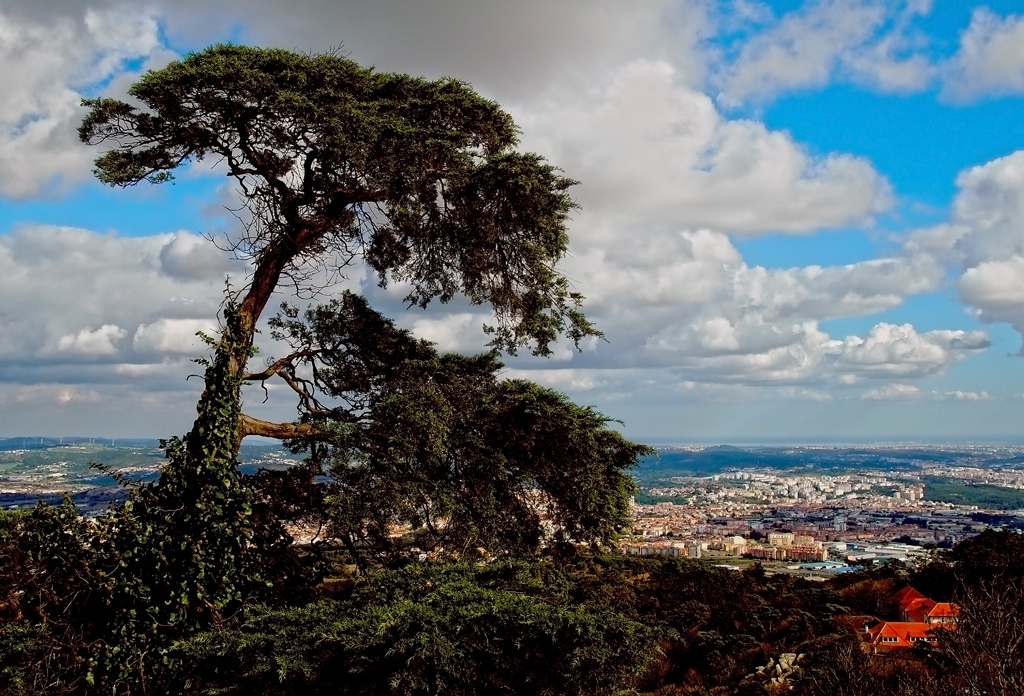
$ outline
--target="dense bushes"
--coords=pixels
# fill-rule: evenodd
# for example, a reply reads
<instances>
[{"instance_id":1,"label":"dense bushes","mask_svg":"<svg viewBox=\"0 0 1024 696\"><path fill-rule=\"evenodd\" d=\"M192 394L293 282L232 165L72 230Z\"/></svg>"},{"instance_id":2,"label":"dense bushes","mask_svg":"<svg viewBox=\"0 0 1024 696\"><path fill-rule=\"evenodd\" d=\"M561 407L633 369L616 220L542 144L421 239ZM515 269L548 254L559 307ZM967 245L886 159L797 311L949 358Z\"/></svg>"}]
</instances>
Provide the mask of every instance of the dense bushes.
<instances>
[{"instance_id":1,"label":"dense bushes","mask_svg":"<svg viewBox=\"0 0 1024 696\"><path fill-rule=\"evenodd\" d=\"M0 636L0 667L6 693L134 693L144 688L158 693L547 694L609 694L631 689L677 693L732 689L769 656L801 649L807 641L830 633L838 596L830 590L788 577L710 569L696 562L581 554L571 549L547 558L470 563L413 564L322 584L314 595L279 593L244 602L212 621L160 627L139 637L138 597L115 591L119 560L107 550L95 526L83 522L70 505L5 516L2 538L3 582L13 590L3 608L5 627Z\"/></svg>"},{"instance_id":2,"label":"dense bushes","mask_svg":"<svg viewBox=\"0 0 1024 696\"><path fill-rule=\"evenodd\" d=\"M323 569L344 567L343 551L269 556L264 568L277 588L252 594L211 620L159 626L139 639L138 606L114 590L122 560L107 547L101 526L83 521L70 504L0 515L0 579L9 590L0 607L4 626L0 634L0 693L378 694L743 694L793 693L805 696L936 696L949 693L1011 694L1024 680L1024 590L1018 572L1020 536L990 531L912 572L894 565L823 585L754 569L736 573L685 560L592 554L561 544L547 555L511 560L411 563L318 582ZM954 599L963 607L958 630L944 635L938 649L908 655L870 656L844 618L853 613L884 613L890 592L908 582L929 582L939 588L952 577ZM786 653L805 655L782 686L758 677L757 668Z\"/></svg>"},{"instance_id":3,"label":"dense bushes","mask_svg":"<svg viewBox=\"0 0 1024 696\"><path fill-rule=\"evenodd\" d=\"M180 646L184 662L194 666L191 688L202 693L331 694L547 694L551 695L613 693L631 681L654 653L656 631L608 607L592 607L546 585L533 563L515 562L477 568L463 564L440 566L413 566L397 571L375 573L355 585L344 597L321 600L293 610L259 606L249 607L229 626L208 632Z\"/></svg>"},{"instance_id":4,"label":"dense bushes","mask_svg":"<svg viewBox=\"0 0 1024 696\"><path fill-rule=\"evenodd\" d=\"M784 652L804 652L809 642L835 634L838 595L818 585L786 577L712 569L695 562L616 556L575 555L541 559L472 564L411 565L397 570L373 572L318 601L297 608L249 607L227 624L179 645L179 659L190 666L190 689L203 693L338 694L606 694L640 690L661 693L733 693L758 666ZM748 680L747 691L758 694L760 686Z\"/></svg>"}]
</instances>

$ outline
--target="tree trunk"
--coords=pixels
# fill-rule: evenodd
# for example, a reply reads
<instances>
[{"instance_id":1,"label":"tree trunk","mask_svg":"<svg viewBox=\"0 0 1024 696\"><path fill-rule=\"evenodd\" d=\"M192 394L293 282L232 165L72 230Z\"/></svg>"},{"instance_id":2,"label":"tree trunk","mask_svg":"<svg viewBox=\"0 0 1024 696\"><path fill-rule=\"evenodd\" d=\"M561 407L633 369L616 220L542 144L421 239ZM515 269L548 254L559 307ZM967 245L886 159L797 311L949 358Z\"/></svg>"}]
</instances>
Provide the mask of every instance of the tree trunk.
<instances>
[{"instance_id":1,"label":"tree trunk","mask_svg":"<svg viewBox=\"0 0 1024 696\"><path fill-rule=\"evenodd\" d=\"M249 359L252 355L256 325L278 284L284 269L316 240L316 233L306 225L293 234L284 235L270 243L259 255L248 291L240 303L225 310L225 327L218 341L214 358L207 367L205 378L205 388L197 405L197 418L188 439L191 447L208 439L213 432L208 421L211 415L222 417L223 413L211 414L210 407L213 401L231 401L238 407L232 411L237 414L231 427L233 437L230 446L232 459L236 459L243 439L246 435L256 434L283 439L301 434L302 427L295 424L276 424L244 416L241 412L241 390Z\"/></svg>"}]
</instances>

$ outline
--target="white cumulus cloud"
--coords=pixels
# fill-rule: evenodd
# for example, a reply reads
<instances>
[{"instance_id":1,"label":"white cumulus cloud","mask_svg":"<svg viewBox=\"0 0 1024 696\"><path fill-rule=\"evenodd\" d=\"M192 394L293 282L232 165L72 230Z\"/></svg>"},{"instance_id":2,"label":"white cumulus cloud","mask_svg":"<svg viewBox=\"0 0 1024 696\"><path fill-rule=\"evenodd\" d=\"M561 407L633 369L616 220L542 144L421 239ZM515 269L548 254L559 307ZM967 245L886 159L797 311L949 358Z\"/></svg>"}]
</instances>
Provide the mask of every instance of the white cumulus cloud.
<instances>
[{"instance_id":1,"label":"white cumulus cloud","mask_svg":"<svg viewBox=\"0 0 1024 696\"><path fill-rule=\"evenodd\" d=\"M943 394L945 397L957 400L970 401L986 401L992 398L990 394L986 391L979 392L958 390L951 391L948 391Z\"/></svg>"},{"instance_id":2,"label":"white cumulus cloud","mask_svg":"<svg viewBox=\"0 0 1024 696\"><path fill-rule=\"evenodd\" d=\"M116 343L126 335L126 331L117 325L111 324L106 324L95 330L83 329L77 333L64 335L58 340L57 347L59 351L73 352L88 355L111 355L117 352Z\"/></svg>"},{"instance_id":3,"label":"white cumulus cloud","mask_svg":"<svg viewBox=\"0 0 1024 696\"><path fill-rule=\"evenodd\" d=\"M482 327L488 319L487 315L467 312L456 312L441 316L413 318L410 329L417 337L433 342L439 350L455 352L471 352L479 349L486 340Z\"/></svg>"},{"instance_id":4,"label":"white cumulus cloud","mask_svg":"<svg viewBox=\"0 0 1024 696\"><path fill-rule=\"evenodd\" d=\"M908 247L913 253L929 256L959 268L960 274L955 283L962 301L972 308L979 319L988 323L1006 322L1024 336L1024 149L964 171L957 179L958 193L954 201L952 216L949 224L918 232L909 238Z\"/></svg>"},{"instance_id":5,"label":"white cumulus cloud","mask_svg":"<svg viewBox=\"0 0 1024 696\"><path fill-rule=\"evenodd\" d=\"M904 383L895 383L872 389L865 392L861 395L861 399L879 401L918 399L921 395L921 390L916 386Z\"/></svg>"},{"instance_id":6,"label":"white cumulus cloud","mask_svg":"<svg viewBox=\"0 0 1024 696\"><path fill-rule=\"evenodd\" d=\"M30 196L55 183L76 181L88 177L91 159L96 155L77 142L77 127L84 113L79 101L127 71L127 61L162 54L156 17L146 10L119 7L100 10L86 9L81 16L67 15L36 20L0 13L0 91L5 96L0 102L0 193L14 197Z\"/></svg>"},{"instance_id":7,"label":"white cumulus cloud","mask_svg":"<svg viewBox=\"0 0 1024 696\"><path fill-rule=\"evenodd\" d=\"M610 228L598 237L603 242L612 234L625 241L636 227L705 227L744 235L771 232L803 233L865 220L892 205L890 185L866 160L841 153L814 158L788 135L751 120L730 120L722 116L708 96L677 81L674 67L664 61L640 61L623 68L604 87L593 92L588 99L564 103L553 102L517 113L526 133L525 146L545 154L584 184L576 192L584 210L579 222L599 220Z\"/></svg>"},{"instance_id":8,"label":"white cumulus cloud","mask_svg":"<svg viewBox=\"0 0 1024 696\"><path fill-rule=\"evenodd\" d=\"M224 252L220 250L208 239L183 230L177 232L160 251L159 255L161 270L166 274L173 277L192 280L223 279L225 275L232 271L239 272L244 270L239 262L233 260Z\"/></svg>"},{"instance_id":9,"label":"white cumulus cloud","mask_svg":"<svg viewBox=\"0 0 1024 696\"><path fill-rule=\"evenodd\" d=\"M114 358L132 349L131 341L120 341L120 330L132 336L140 324L149 324L160 318L197 319L215 315L224 290L221 279L174 278L161 272L160 252L173 238L169 235L130 237L98 234L85 229L48 226L24 226L0 237L0 326L0 361L25 359L42 353L55 360L58 353L70 360L88 350Z\"/></svg>"},{"instance_id":10,"label":"white cumulus cloud","mask_svg":"<svg viewBox=\"0 0 1024 696\"><path fill-rule=\"evenodd\" d=\"M198 355L204 352L205 344L197 333L201 332L209 336L215 337L219 334L217 321L213 319L179 319L161 318L154 322L140 325L134 335L132 342L136 351L183 355Z\"/></svg>"},{"instance_id":11,"label":"white cumulus cloud","mask_svg":"<svg viewBox=\"0 0 1024 696\"><path fill-rule=\"evenodd\" d=\"M594 288L587 305L615 348L606 359L600 343L592 356L582 355L583 362L596 363L603 359L632 364L676 366L694 379L754 382L826 380L836 369L834 354L842 343L821 330L819 323L827 319L871 314L898 306L910 295L936 290L942 281L944 266L926 253L887 258L833 267L814 266L774 269L748 265L726 235L705 230L651 236L642 243L617 255L594 251L580 255L569 264L570 272L585 288Z\"/></svg>"},{"instance_id":12,"label":"white cumulus cloud","mask_svg":"<svg viewBox=\"0 0 1024 696\"><path fill-rule=\"evenodd\" d=\"M865 338L851 336L834 348L836 368L839 372L861 376L885 377L922 377L934 374L947 368L971 354L980 352L988 348L989 340L984 332L968 332L961 330L940 330L918 333L910 324L896 325L882 322L875 326Z\"/></svg>"},{"instance_id":13,"label":"white cumulus cloud","mask_svg":"<svg viewBox=\"0 0 1024 696\"><path fill-rule=\"evenodd\" d=\"M746 41L736 59L722 68L718 77L723 89L720 97L724 103L734 105L750 100L765 100L788 91L824 87L839 75L884 91L916 91L926 87L933 77L935 68L921 52L909 27L914 17L930 13L931 2L883 2L875 0L826 0L805 4L758 31Z\"/></svg>"},{"instance_id":14,"label":"white cumulus cloud","mask_svg":"<svg viewBox=\"0 0 1024 696\"><path fill-rule=\"evenodd\" d=\"M1024 92L1024 15L1013 15L1000 17L986 7L980 7L973 12L970 24L961 37L959 50L946 67L947 73L944 88L946 95L956 99L965 100L990 95Z\"/></svg>"}]
</instances>

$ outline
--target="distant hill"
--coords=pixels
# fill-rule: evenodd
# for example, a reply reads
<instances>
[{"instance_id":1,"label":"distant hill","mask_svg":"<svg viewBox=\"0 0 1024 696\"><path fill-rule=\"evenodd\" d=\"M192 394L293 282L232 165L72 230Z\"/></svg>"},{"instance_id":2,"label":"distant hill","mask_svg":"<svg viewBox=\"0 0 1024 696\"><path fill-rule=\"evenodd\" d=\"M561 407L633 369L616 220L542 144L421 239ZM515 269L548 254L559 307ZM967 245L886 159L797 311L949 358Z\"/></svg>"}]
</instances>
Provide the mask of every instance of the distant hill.
<instances>
[{"instance_id":1,"label":"distant hill","mask_svg":"<svg viewBox=\"0 0 1024 696\"><path fill-rule=\"evenodd\" d=\"M94 452L99 453L108 450L119 452L127 449L134 450L158 450L159 440L155 438L105 438L78 436L57 437L19 436L15 437L0 438L0 452L45 450L66 447L85 447ZM263 457L269 452L280 452L289 459L296 457L278 443L256 444L244 443L241 454L243 460Z\"/></svg>"},{"instance_id":2,"label":"distant hill","mask_svg":"<svg viewBox=\"0 0 1024 696\"><path fill-rule=\"evenodd\" d=\"M0 451L49 449L54 447L92 445L118 447L157 448L159 440L150 438L102 438L78 436L62 437L17 436L19 437L0 438Z\"/></svg>"},{"instance_id":3,"label":"distant hill","mask_svg":"<svg viewBox=\"0 0 1024 696\"><path fill-rule=\"evenodd\" d=\"M158 475L165 458L156 439L130 438L112 440L86 437L47 438L43 437L0 438L0 510L31 507L41 500L51 504L59 504L63 492L70 492L72 498L83 512L95 512L105 509L110 502L124 499L127 493L111 476L91 466L94 462L118 471L134 481L153 481ZM276 444L244 444L239 456L242 473L252 473L261 468L283 468L303 458Z\"/></svg>"},{"instance_id":4,"label":"distant hill","mask_svg":"<svg viewBox=\"0 0 1024 696\"><path fill-rule=\"evenodd\" d=\"M665 480L673 476L708 476L738 469L757 468L780 470L808 468L830 470L836 473L872 470L886 471L915 469L923 466L964 464L987 467L1018 466L1024 459L1024 448L1018 446L986 447L969 448L965 447L885 446L873 447L784 447L722 445L702 448L692 447L662 448L654 455L644 458L633 474L643 484Z\"/></svg>"},{"instance_id":5,"label":"distant hill","mask_svg":"<svg viewBox=\"0 0 1024 696\"><path fill-rule=\"evenodd\" d=\"M643 459L632 473L641 486L663 485L674 477L715 475L732 470L756 468L781 471L811 469L837 474L864 471L897 471L958 464L989 468L1010 467L1019 468L1024 459L1024 446L964 447L919 446L839 447L808 446L798 447L720 445L705 447L662 447L653 455ZM116 469L122 469L138 480L153 480L157 475L164 458L156 439L144 438L105 439L86 437L26 437L0 438L0 507L23 507L43 498L49 501L59 500L58 490L74 490L76 500L87 509L94 509L124 494L110 477L89 467L89 462L99 462ZM245 443L240 453L241 471L250 473L261 467L278 468L303 459L276 443L256 444ZM932 488L948 492L950 499L959 502L976 499L983 493L992 497L999 493L971 488L937 488L933 483ZM59 473L59 479L50 483L46 477Z\"/></svg>"}]
</instances>

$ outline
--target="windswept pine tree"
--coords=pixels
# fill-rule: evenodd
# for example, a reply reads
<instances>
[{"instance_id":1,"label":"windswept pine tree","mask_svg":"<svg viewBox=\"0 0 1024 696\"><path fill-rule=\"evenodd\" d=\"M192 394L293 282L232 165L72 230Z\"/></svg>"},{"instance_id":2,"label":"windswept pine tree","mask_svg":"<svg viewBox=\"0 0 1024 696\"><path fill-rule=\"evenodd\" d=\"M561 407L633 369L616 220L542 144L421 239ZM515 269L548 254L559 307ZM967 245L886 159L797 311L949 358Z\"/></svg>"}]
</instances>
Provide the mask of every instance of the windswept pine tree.
<instances>
[{"instance_id":1,"label":"windswept pine tree","mask_svg":"<svg viewBox=\"0 0 1024 696\"><path fill-rule=\"evenodd\" d=\"M207 337L204 386L191 432L163 443L168 461L156 483L134 487L128 501L91 526L71 525L72 508L44 509L18 521L12 533L20 558L11 580L53 590L25 616L26 643L69 656L50 672L19 683L55 693L118 693L174 688L175 644L203 628L220 626L256 598L279 607L308 599L327 561L295 552L281 519L318 519L342 545L348 560L365 569L403 557L388 529L407 523L418 545L444 558L530 556L549 543L608 541L625 521L634 484L626 472L648 448L624 440L602 415L528 381L500 379L500 351L549 355L553 342L601 335L580 311L581 299L557 267L567 248L566 222L575 205L568 192L574 183L538 155L517 150L517 128L507 113L456 79L428 80L367 69L343 57L220 45L147 73L129 91L131 102L94 98L79 131L82 141L102 148L94 171L101 182L119 187L170 182L178 168L206 160L233 180L243 204L230 251L253 269L224 301L220 334ZM322 305L264 316L280 286L323 292L317 280L356 266L368 268L381 285L400 282L409 288L407 303L419 307L463 297L492 311L492 351L476 356L449 355L399 329L358 295L346 293ZM286 475L245 479L237 469L237 453L245 436L274 437L309 455L307 463ZM243 413L243 393L276 379L295 397L297 416L293 422L271 423ZM74 576L83 588L67 598L55 587L69 570L44 558L57 547L81 566ZM262 318L289 353L256 361L254 337ZM49 616L64 599L66 621L59 632Z\"/></svg>"}]
</instances>

